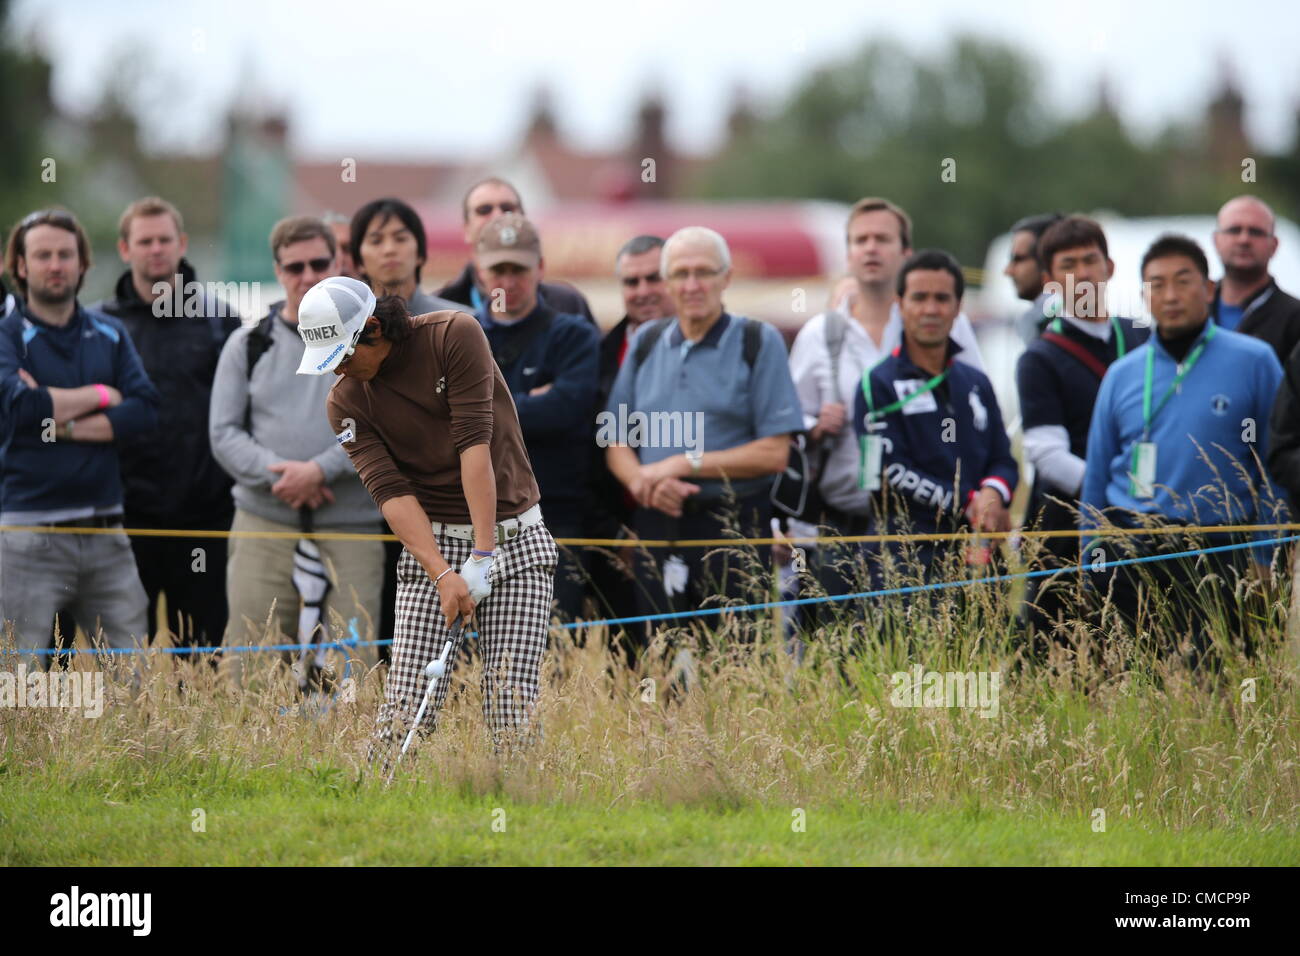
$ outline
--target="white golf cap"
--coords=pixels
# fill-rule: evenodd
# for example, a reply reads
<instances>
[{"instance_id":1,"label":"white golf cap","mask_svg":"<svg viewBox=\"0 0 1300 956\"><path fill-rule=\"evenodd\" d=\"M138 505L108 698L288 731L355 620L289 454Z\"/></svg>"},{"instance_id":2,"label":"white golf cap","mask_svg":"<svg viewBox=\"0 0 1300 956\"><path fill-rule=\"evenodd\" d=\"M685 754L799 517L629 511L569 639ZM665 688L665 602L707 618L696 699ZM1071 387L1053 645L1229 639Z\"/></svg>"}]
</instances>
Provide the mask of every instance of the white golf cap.
<instances>
[{"instance_id":1,"label":"white golf cap","mask_svg":"<svg viewBox=\"0 0 1300 956\"><path fill-rule=\"evenodd\" d=\"M355 340L368 318L374 313L376 298L366 283L348 277L334 276L323 280L311 288L304 296L298 310L298 332L307 346L297 373L319 375L331 371L350 355Z\"/></svg>"}]
</instances>

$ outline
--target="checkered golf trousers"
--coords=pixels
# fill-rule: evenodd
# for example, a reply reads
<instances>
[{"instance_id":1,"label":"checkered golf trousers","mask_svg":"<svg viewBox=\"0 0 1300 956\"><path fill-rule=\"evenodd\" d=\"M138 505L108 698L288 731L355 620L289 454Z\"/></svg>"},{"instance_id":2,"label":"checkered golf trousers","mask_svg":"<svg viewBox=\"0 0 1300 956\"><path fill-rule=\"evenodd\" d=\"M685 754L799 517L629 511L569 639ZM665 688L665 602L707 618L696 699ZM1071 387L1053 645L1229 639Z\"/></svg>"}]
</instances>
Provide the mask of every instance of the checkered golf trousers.
<instances>
[{"instance_id":1,"label":"checkered golf trousers","mask_svg":"<svg viewBox=\"0 0 1300 956\"><path fill-rule=\"evenodd\" d=\"M482 690L484 717L498 752L528 741L534 729L532 715L539 689L540 666L547 643L557 546L544 523L537 523L509 541L496 545L494 565L490 574L491 594L476 607L478 642L484 665ZM418 561L403 547L398 566L394 641L384 703L379 710L372 759L378 750L386 752L394 741L394 719L399 722L402 739L414 719L428 682L423 672L428 662L438 656L451 634L443 615L437 589ZM463 637L456 640L451 650L446 674L437 681L435 692L422 721L422 732L436 728L436 717L446 698ZM438 534L438 549L457 574L470 555L473 542Z\"/></svg>"}]
</instances>

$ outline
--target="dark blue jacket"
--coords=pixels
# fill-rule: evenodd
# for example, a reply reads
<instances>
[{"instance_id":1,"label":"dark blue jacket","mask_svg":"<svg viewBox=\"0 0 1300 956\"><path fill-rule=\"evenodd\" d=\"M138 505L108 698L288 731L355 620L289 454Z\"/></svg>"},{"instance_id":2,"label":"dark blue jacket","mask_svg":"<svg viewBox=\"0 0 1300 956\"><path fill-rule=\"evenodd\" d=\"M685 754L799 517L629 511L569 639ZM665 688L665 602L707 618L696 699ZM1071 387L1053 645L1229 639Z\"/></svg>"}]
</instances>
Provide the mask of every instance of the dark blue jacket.
<instances>
[{"instance_id":1,"label":"dark blue jacket","mask_svg":"<svg viewBox=\"0 0 1300 956\"><path fill-rule=\"evenodd\" d=\"M130 269L121 274L113 296L90 308L121 320L161 398L158 429L133 441L118 442L127 516L145 527L179 527L229 523L233 515L232 480L214 459L209 440L209 407L216 366L226 339L241 325L238 316L229 305L200 291L192 301L187 289L198 282L191 266L183 258L180 263L185 309L173 316L174 307L161 316L137 294ZM174 304L170 294L164 304Z\"/></svg>"},{"instance_id":2,"label":"dark blue jacket","mask_svg":"<svg viewBox=\"0 0 1300 956\"><path fill-rule=\"evenodd\" d=\"M20 308L0 321L0 512L49 512L74 508L111 509L122 505L123 497L116 443L42 440L49 433L43 422L54 417L49 387L73 388L96 383L111 386L122 392L123 403L103 412L111 422L116 440L129 440L155 429L159 399L121 322L78 305L71 320L63 327L50 326ZM19 368L27 371L40 387L30 389L18 376Z\"/></svg>"},{"instance_id":3,"label":"dark blue jacket","mask_svg":"<svg viewBox=\"0 0 1300 956\"><path fill-rule=\"evenodd\" d=\"M893 530L910 530L918 534L956 531L965 524L964 512L980 487L993 486L1008 505L1018 483L1019 467L1012 454L994 391L985 373L952 358L959 347L949 339L948 377L939 387L881 418L870 431L884 437L882 486L889 491L876 505L877 523ZM933 377L912 363L903 344L869 373L874 407L882 410ZM868 405L861 387L856 391L854 423L859 440L868 433L867 419Z\"/></svg>"},{"instance_id":4,"label":"dark blue jacket","mask_svg":"<svg viewBox=\"0 0 1300 956\"><path fill-rule=\"evenodd\" d=\"M598 374L599 337L595 326L579 316L557 313L540 303L527 317L511 325L499 324L483 314L478 315L494 355L513 396L525 444L541 494L544 513L548 503L567 510L581 509L590 503L589 459ZM551 388L543 395L529 395L530 390L549 384Z\"/></svg>"}]
</instances>

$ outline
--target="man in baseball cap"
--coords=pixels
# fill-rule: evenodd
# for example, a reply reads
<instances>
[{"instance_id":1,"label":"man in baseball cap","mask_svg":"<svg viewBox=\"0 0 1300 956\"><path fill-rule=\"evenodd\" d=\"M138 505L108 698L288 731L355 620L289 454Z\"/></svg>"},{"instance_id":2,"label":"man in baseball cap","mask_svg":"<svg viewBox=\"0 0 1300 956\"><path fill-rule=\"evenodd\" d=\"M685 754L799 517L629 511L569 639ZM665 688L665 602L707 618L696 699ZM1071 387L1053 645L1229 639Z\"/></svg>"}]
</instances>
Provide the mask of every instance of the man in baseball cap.
<instances>
[{"instance_id":1,"label":"man in baseball cap","mask_svg":"<svg viewBox=\"0 0 1300 956\"><path fill-rule=\"evenodd\" d=\"M539 236L535 226L525 217L511 213L497 217L482 228L475 245L475 262L485 300L477 315L492 353L512 395L530 461L545 505L548 527L556 537L583 537L585 517L590 504L589 464L593 410L598 380L599 338L596 329L582 317L554 310L539 292L544 265ZM553 590L560 615L568 621L582 617L589 557L584 550L562 548Z\"/></svg>"},{"instance_id":2,"label":"man in baseball cap","mask_svg":"<svg viewBox=\"0 0 1300 956\"><path fill-rule=\"evenodd\" d=\"M353 353L368 318L374 314L376 299L369 287L361 281L336 275L326 279L311 288L302 299L298 314L298 331L306 346L297 374L319 375L330 372Z\"/></svg>"}]
</instances>

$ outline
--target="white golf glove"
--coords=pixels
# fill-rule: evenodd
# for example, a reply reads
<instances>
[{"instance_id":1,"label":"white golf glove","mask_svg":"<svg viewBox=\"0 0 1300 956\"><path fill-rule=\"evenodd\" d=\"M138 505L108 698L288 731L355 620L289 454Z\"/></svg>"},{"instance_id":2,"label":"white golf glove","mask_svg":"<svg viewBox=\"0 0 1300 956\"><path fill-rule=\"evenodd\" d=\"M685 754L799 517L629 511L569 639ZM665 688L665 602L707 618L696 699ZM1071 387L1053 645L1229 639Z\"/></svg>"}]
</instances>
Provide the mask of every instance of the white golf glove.
<instances>
[{"instance_id":1,"label":"white golf glove","mask_svg":"<svg viewBox=\"0 0 1300 956\"><path fill-rule=\"evenodd\" d=\"M460 573L467 585L471 599L477 604L491 594L491 585L489 581L489 574L494 564L494 556L479 557L471 555L462 566Z\"/></svg>"}]
</instances>

